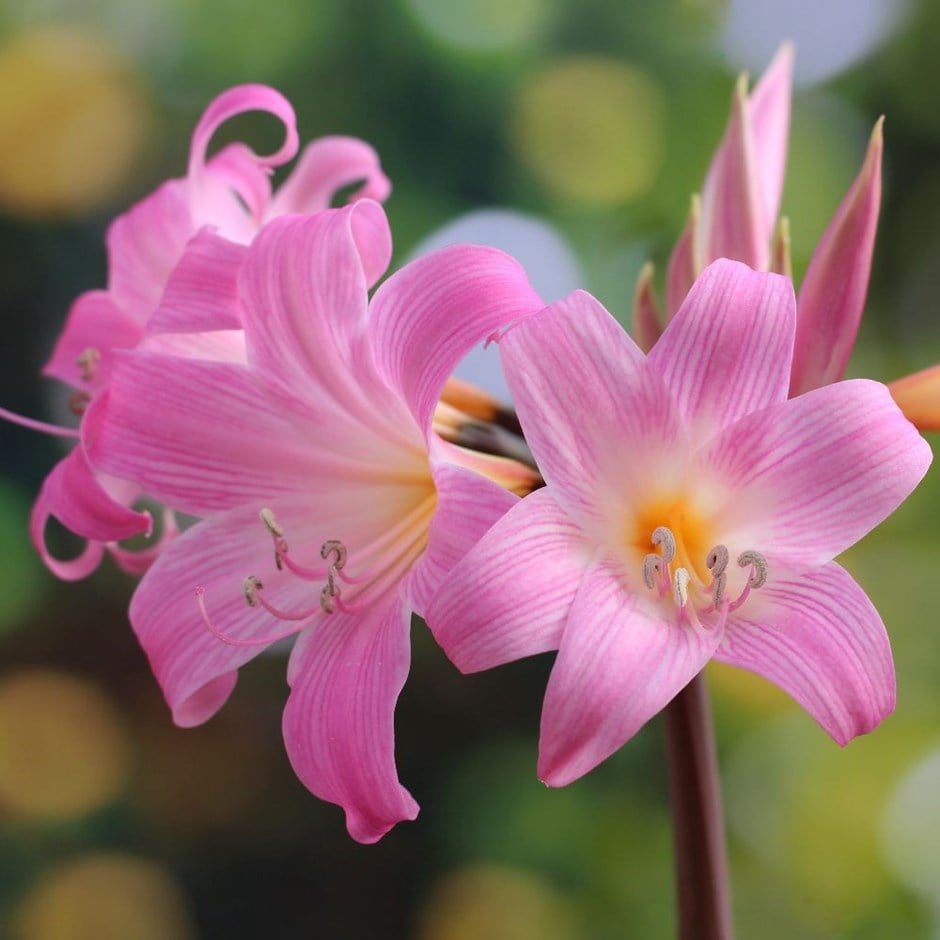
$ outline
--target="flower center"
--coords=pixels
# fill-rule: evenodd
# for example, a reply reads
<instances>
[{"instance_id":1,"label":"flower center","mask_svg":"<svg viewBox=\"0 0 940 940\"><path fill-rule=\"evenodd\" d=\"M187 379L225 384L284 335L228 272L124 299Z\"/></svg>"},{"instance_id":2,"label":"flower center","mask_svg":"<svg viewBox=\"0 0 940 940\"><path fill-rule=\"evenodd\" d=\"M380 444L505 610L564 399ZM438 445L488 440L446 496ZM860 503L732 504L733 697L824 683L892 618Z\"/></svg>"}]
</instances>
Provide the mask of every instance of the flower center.
<instances>
[{"instance_id":1,"label":"flower center","mask_svg":"<svg viewBox=\"0 0 940 940\"><path fill-rule=\"evenodd\" d=\"M659 506L654 514L642 514L637 525L648 525L650 519L664 520L646 529L644 535L631 539L634 547L645 552L641 564L643 586L656 600L666 603L676 611L678 623L686 622L697 629L721 629L730 613L741 607L751 591L764 585L768 575L768 563L760 552L748 550L739 553L735 561L742 572L729 571L730 553L725 544L712 542L708 549L712 526L680 500L668 506ZM729 590L729 573L732 581L739 586L735 591Z\"/></svg>"}]
</instances>

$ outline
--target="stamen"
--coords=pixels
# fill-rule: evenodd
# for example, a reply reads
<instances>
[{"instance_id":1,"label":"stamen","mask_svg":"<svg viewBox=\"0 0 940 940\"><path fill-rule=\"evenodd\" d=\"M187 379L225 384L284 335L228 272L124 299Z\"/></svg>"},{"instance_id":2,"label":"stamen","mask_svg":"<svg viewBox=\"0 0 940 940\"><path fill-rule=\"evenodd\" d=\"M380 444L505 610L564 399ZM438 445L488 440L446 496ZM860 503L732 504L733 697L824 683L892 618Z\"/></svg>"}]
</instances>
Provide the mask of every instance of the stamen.
<instances>
[{"instance_id":1,"label":"stamen","mask_svg":"<svg viewBox=\"0 0 940 940\"><path fill-rule=\"evenodd\" d=\"M331 554L335 557L330 566L331 569L340 570L344 567L347 559L347 550L344 544L339 540L327 540L321 547L321 558L327 560Z\"/></svg>"},{"instance_id":2,"label":"stamen","mask_svg":"<svg viewBox=\"0 0 940 940\"><path fill-rule=\"evenodd\" d=\"M25 428L56 436L77 439L81 436L78 428L68 428L24 417L8 410L0 408L0 418Z\"/></svg>"},{"instance_id":3,"label":"stamen","mask_svg":"<svg viewBox=\"0 0 940 940\"><path fill-rule=\"evenodd\" d=\"M652 544L661 548L662 557L666 564L670 563L675 557L676 553L676 538L668 527L660 526L653 531L651 538Z\"/></svg>"},{"instance_id":4,"label":"stamen","mask_svg":"<svg viewBox=\"0 0 940 940\"><path fill-rule=\"evenodd\" d=\"M727 547L719 544L712 549L706 560L706 567L710 570L713 579L711 587L713 598L713 608L719 609L726 588L727 578L725 573L729 559L729 553Z\"/></svg>"},{"instance_id":5,"label":"stamen","mask_svg":"<svg viewBox=\"0 0 940 940\"><path fill-rule=\"evenodd\" d=\"M263 587L261 580L254 575L250 575L243 581L243 591L246 602L251 608L260 605L277 619L296 621L307 619L317 612L317 607L312 607L296 612L289 612L276 607L266 600L262 593Z\"/></svg>"},{"instance_id":6,"label":"stamen","mask_svg":"<svg viewBox=\"0 0 940 940\"><path fill-rule=\"evenodd\" d=\"M278 523L272 510L266 507L260 510L259 515L261 520L265 527L274 538L281 539L284 537L284 531Z\"/></svg>"},{"instance_id":7,"label":"stamen","mask_svg":"<svg viewBox=\"0 0 940 940\"><path fill-rule=\"evenodd\" d=\"M748 550L739 555L737 561L738 565L743 568L750 566L751 570L747 581L740 595L729 607L729 611L733 611L739 608L747 598L751 590L760 588L766 583L769 569L767 562L763 555L753 550Z\"/></svg>"},{"instance_id":8,"label":"stamen","mask_svg":"<svg viewBox=\"0 0 940 940\"><path fill-rule=\"evenodd\" d=\"M651 553L646 555L644 559L643 572L644 582L651 591L656 587L656 581L657 577L661 577L662 571L662 559L660 555Z\"/></svg>"},{"instance_id":9,"label":"stamen","mask_svg":"<svg viewBox=\"0 0 940 940\"><path fill-rule=\"evenodd\" d=\"M93 347L88 347L76 358L76 365L80 368L82 382L91 382L95 377L101 356L100 350Z\"/></svg>"},{"instance_id":10,"label":"stamen","mask_svg":"<svg viewBox=\"0 0 940 940\"><path fill-rule=\"evenodd\" d=\"M68 398L68 407L72 414L78 417L82 416L91 400L91 396L87 393L83 391L76 391Z\"/></svg>"},{"instance_id":11,"label":"stamen","mask_svg":"<svg viewBox=\"0 0 940 940\"><path fill-rule=\"evenodd\" d=\"M249 648L259 646L263 646L294 635L302 628L297 626L293 626L277 633L251 639L240 639L227 635L212 623L208 613L205 601L205 588L200 586L195 589L196 602L203 621L208 630L219 640L229 645L238 647Z\"/></svg>"},{"instance_id":12,"label":"stamen","mask_svg":"<svg viewBox=\"0 0 940 940\"><path fill-rule=\"evenodd\" d=\"M339 599L339 590L332 581L329 581L322 589L320 595L320 607L324 613L331 614L335 612L336 608L336 603Z\"/></svg>"},{"instance_id":13,"label":"stamen","mask_svg":"<svg viewBox=\"0 0 940 940\"><path fill-rule=\"evenodd\" d=\"M263 588L263 583L255 575L250 575L244 579L243 586L243 591L246 602L248 606L253 607L257 606L257 592Z\"/></svg>"},{"instance_id":14,"label":"stamen","mask_svg":"<svg viewBox=\"0 0 940 940\"><path fill-rule=\"evenodd\" d=\"M690 575L687 569L683 567L678 567L675 572L673 582L673 589L675 601L679 607L684 608L688 605L689 597L688 586L690 579Z\"/></svg>"},{"instance_id":15,"label":"stamen","mask_svg":"<svg viewBox=\"0 0 940 940\"><path fill-rule=\"evenodd\" d=\"M337 574L345 565L347 558L347 550L344 544L338 540L327 540L321 547L321 557L326 560L332 557L327 573L327 582L321 591L320 598L320 608L327 613L333 613L340 602L340 589L336 582Z\"/></svg>"},{"instance_id":16,"label":"stamen","mask_svg":"<svg viewBox=\"0 0 940 940\"><path fill-rule=\"evenodd\" d=\"M264 506L259 512L259 516L263 524L273 539L275 550L275 564L278 570L283 570L285 557L288 551L288 547L283 530L278 523L272 510Z\"/></svg>"},{"instance_id":17,"label":"stamen","mask_svg":"<svg viewBox=\"0 0 940 940\"><path fill-rule=\"evenodd\" d=\"M750 565L752 569L748 582L749 586L754 589L758 589L766 583L769 569L768 564L764 556L757 551L749 550L739 554L737 561L738 565L743 568Z\"/></svg>"}]
</instances>

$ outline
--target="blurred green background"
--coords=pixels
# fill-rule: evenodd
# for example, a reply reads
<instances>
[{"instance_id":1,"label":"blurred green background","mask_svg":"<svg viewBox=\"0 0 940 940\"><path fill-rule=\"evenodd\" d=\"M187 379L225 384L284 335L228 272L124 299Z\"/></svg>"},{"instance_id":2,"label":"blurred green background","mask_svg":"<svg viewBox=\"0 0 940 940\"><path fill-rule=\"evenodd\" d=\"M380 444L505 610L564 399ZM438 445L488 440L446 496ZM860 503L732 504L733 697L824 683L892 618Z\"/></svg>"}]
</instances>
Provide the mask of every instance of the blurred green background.
<instances>
[{"instance_id":1,"label":"blurred green background","mask_svg":"<svg viewBox=\"0 0 940 940\"><path fill-rule=\"evenodd\" d=\"M0 404L22 413L58 421L65 395L38 376L73 296L106 281L103 234L109 218L184 168L191 130L208 100L229 85L250 81L273 83L295 103L303 140L331 132L360 135L375 145L396 188L388 204L398 264L438 229L481 207L508 210L473 219L473 234L519 251L546 295L585 286L628 319L636 273L648 257L663 265L722 131L736 72L761 69L784 38L797 42L797 80L784 211L790 218L797 278L860 163L877 115L887 114L884 203L871 295L852 372L888 380L940 360L940 4L936 0L724 3L707 0L515 0L282 0L266 4L241 0L4 0L0 7ZM358 846L347 837L340 810L310 797L289 770L280 737L285 656L268 655L247 666L229 704L202 729L176 730L125 619L133 582L108 564L82 584L60 584L39 564L27 540L28 506L60 450L56 441L0 424L0 547L6 588L0 593L0 935L31 940L274 937L554 940L670 937L675 923L661 728L655 721L592 774L563 790L548 790L535 779L538 717L550 656L462 678L417 624L413 669L397 713L400 776L423 807L417 822L401 825L375 847ZM775 687L729 668L711 671L727 807L737 926L741 938L923 938L940 932L940 589L936 575L940 486L936 470L897 515L844 559L873 597L892 634L899 677L899 709L876 733L841 750ZM225 129L263 148L277 139L274 121L245 117Z\"/></svg>"}]
</instances>

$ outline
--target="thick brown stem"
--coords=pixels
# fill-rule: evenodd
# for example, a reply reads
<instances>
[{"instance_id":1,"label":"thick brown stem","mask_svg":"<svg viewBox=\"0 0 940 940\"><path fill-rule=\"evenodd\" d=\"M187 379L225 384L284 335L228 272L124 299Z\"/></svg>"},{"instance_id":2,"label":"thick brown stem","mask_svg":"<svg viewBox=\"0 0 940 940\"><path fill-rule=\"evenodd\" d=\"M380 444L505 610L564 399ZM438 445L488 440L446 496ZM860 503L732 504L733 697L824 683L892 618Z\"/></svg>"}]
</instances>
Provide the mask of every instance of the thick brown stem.
<instances>
[{"instance_id":1,"label":"thick brown stem","mask_svg":"<svg viewBox=\"0 0 940 940\"><path fill-rule=\"evenodd\" d=\"M727 855L720 785L713 728L706 682L703 674L698 674L665 709L668 772L679 913L679 940L733 940Z\"/></svg>"}]
</instances>

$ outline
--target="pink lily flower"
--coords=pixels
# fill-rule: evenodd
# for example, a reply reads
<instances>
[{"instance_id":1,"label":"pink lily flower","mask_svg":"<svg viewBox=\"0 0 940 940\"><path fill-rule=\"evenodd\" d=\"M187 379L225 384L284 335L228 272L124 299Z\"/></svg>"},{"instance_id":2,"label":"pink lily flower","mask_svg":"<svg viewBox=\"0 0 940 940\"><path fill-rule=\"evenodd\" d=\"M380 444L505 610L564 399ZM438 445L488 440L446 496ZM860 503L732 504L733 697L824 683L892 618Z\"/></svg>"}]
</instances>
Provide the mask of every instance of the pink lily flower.
<instances>
[{"instance_id":1,"label":"pink lily flower","mask_svg":"<svg viewBox=\"0 0 940 940\"><path fill-rule=\"evenodd\" d=\"M180 357L145 348L117 354L101 428L90 448L96 467L130 480L175 508L204 518L167 548L141 581L130 607L131 620L179 726L206 721L228 699L241 665L276 640L297 633L288 667L290 694L282 722L286 747L296 773L313 794L344 807L351 836L372 843L399 821L416 817L417 804L398 780L394 759L394 706L408 672L411 611L423 611L449 569L488 527L534 485L536 473L508 459L466 451L444 439L452 425L450 407L439 402L446 380L467 350L502 324L543 306L516 261L493 249L458 245L423 257L385 281L369 304L368 287L389 261L392 243L383 210L366 199L344 209L276 219L244 250L235 285L205 277L201 294L192 294L193 318L244 323L245 362ZM195 241L190 251L208 251Z\"/></svg>"},{"instance_id":2,"label":"pink lily flower","mask_svg":"<svg viewBox=\"0 0 940 940\"><path fill-rule=\"evenodd\" d=\"M840 745L876 726L895 706L895 678L889 642L881 619L861 588L833 559L899 506L926 472L932 453L880 384L862 380L839 382L788 400L796 321L795 301L789 280L722 259L707 268L647 357L594 298L580 291L507 329L500 342L504 367L523 429L547 485L513 507L456 566L426 615L431 630L459 669L470 672L557 648L540 725L539 777L550 785L565 785L599 764L668 703L713 658L758 673L786 690Z\"/></svg>"},{"instance_id":3,"label":"pink lily flower","mask_svg":"<svg viewBox=\"0 0 940 940\"><path fill-rule=\"evenodd\" d=\"M42 372L74 388L71 408L81 419L80 429L57 428L0 411L0 415L21 424L78 440L78 445L52 471L43 484L31 515L31 537L44 562L60 578L71 580L84 577L96 568L107 550L124 570L141 574L176 531L173 513L163 511L163 537L145 551L129 551L118 544L120 540L151 531L151 514L131 507L143 495L139 486L96 470L89 462L86 450L100 427L88 405L108 386L114 351L136 347L153 326L151 322L175 266L192 236L248 244L266 220L285 213L320 211L329 207L337 190L360 180L364 181L352 198L384 199L391 189L373 149L359 139L327 136L308 145L289 179L273 194L269 177L272 170L293 158L299 148L294 113L286 99L271 88L247 84L227 90L210 104L193 133L187 177L168 181L113 222L107 233L109 288L85 292L75 301L52 355ZM230 144L208 161L207 148L217 129L229 118L252 109L269 112L285 124L285 142L275 154L260 157L242 143ZM66 561L55 558L47 548L45 534L50 515L88 542L79 557ZM186 343L177 339L177 350Z\"/></svg>"},{"instance_id":4,"label":"pink lily flower","mask_svg":"<svg viewBox=\"0 0 940 940\"><path fill-rule=\"evenodd\" d=\"M736 88L728 125L707 173L700 199L694 198L688 223L669 260L666 285L666 322L674 316L699 273L711 262L722 257L742 261L758 271L771 269L790 276L787 230L780 231L772 248L783 183L790 112L790 96L793 50L785 43L749 96L743 75ZM863 165L816 249L798 294L796 339L790 393L794 395L842 379L854 344L867 294L881 195L882 119L873 130ZM635 335L643 348L649 350L662 331L653 295L641 278L635 305Z\"/></svg>"}]
</instances>

